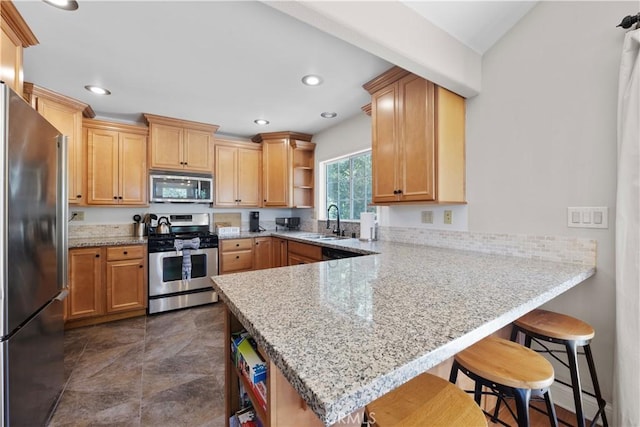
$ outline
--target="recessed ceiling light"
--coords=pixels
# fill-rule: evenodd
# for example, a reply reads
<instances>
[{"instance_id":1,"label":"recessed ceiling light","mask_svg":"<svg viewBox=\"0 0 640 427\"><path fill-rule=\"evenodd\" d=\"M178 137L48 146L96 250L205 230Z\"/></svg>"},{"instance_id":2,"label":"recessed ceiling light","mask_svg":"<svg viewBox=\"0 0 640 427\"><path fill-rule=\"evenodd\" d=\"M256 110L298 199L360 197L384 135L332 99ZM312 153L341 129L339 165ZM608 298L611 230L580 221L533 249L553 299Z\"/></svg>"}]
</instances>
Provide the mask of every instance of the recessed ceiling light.
<instances>
[{"instance_id":1,"label":"recessed ceiling light","mask_svg":"<svg viewBox=\"0 0 640 427\"><path fill-rule=\"evenodd\" d=\"M110 91L101 87L92 85L87 85L86 84L85 89L95 94L102 95L110 95L111 93Z\"/></svg>"},{"instance_id":2,"label":"recessed ceiling light","mask_svg":"<svg viewBox=\"0 0 640 427\"><path fill-rule=\"evenodd\" d=\"M302 81L305 85L314 86L320 85L323 81L322 77L321 77L317 75L307 75L302 78Z\"/></svg>"},{"instance_id":3,"label":"recessed ceiling light","mask_svg":"<svg viewBox=\"0 0 640 427\"><path fill-rule=\"evenodd\" d=\"M253 122L259 125L268 125L270 122L268 120L262 119L257 119Z\"/></svg>"},{"instance_id":4,"label":"recessed ceiling light","mask_svg":"<svg viewBox=\"0 0 640 427\"><path fill-rule=\"evenodd\" d=\"M78 5L77 1L73 0L42 0L46 3L57 8L70 11L78 9Z\"/></svg>"},{"instance_id":5,"label":"recessed ceiling light","mask_svg":"<svg viewBox=\"0 0 640 427\"><path fill-rule=\"evenodd\" d=\"M333 112L324 112L320 115L324 118L335 118L337 115L337 113Z\"/></svg>"}]
</instances>

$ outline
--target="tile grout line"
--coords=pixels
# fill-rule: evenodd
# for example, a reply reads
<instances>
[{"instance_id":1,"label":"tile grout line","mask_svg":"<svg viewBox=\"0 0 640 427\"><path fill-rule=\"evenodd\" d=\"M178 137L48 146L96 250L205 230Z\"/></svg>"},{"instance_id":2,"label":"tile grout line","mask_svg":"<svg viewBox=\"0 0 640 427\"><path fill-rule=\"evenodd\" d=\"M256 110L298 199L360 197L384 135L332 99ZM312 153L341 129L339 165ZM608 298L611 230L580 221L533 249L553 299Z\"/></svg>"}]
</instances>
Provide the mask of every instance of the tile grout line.
<instances>
[{"instance_id":1,"label":"tile grout line","mask_svg":"<svg viewBox=\"0 0 640 427\"><path fill-rule=\"evenodd\" d=\"M144 318L144 326L143 343L141 365L140 378L140 382L139 397L140 395L139 404L139 412L138 425L142 427L142 408L143 404L144 382L144 371L146 348L146 342L147 326L148 318L146 315Z\"/></svg>"},{"instance_id":2,"label":"tile grout line","mask_svg":"<svg viewBox=\"0 0 640 427\"><path fill-rule=\"evenodd\" d=\"M55 415L59 405L61 402L69 384L70 384L72 377L73 379L74 372L76 372L76 368L80 362L89 344L89 339L87 339L76 361L71 368L69 375L65 382L53 408L49 417L47 421L47 426L51 424Z\"/></svg>"}]
</instances>

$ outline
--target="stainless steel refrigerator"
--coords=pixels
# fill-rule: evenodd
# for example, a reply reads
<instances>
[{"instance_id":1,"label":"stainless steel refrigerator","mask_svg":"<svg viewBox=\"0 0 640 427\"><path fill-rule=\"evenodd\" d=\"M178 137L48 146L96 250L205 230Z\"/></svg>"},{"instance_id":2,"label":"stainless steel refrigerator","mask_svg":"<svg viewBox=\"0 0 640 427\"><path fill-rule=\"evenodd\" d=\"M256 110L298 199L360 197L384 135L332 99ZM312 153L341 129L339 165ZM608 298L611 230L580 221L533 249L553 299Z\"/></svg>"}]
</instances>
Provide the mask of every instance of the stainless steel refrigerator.
<instances>
[{"instance_id":1,"label":"stainless steel refrigerator","mask_svg":"<svg viewBox=\"0 0 640 427\"><path fill-rule=\"evenodd\" d=\"M66 295L67 198L66 193L66 141L59 132L5 84L0 83L0 204L0 345L0 374L2 381L0 396L3 426L41 426L46 424L61 392L64 380L63 317L63 300Z\"/></svg>"}]
</instances>

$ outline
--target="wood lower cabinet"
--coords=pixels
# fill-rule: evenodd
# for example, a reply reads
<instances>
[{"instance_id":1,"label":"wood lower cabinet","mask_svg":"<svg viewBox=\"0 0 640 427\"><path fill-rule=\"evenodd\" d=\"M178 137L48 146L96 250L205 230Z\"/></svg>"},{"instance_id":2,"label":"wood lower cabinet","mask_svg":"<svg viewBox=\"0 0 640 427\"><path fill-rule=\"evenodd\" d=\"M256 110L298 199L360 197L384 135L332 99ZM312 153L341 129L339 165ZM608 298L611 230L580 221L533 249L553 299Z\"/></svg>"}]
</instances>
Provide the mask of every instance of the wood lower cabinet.
<instances>
[{"instance_id":1,"label":"wood lower cabinet","mask_svg":"<svg viewBox=\"0 0 640 427\"><path fill-rule=\"evenodd\" d=\"M0 1L0 80L19 94L23 95L23 51L25 48L39 44L37 39L20 14L12 2L7 0Z\"/></svg>"},{"instance_id":2,"label":"wood lower cabinet","mask_svg":"<svg viewBox=\"0 0 640 427\"><path fill-rule=\"evenodd\" d=\"M84 120L83 125L87 156L87 205L121 205L136 206L147 205L148 198L147 183L148 178L147 161L147 129L143 127L95 120Z\"/></svg>"},{"instance_id":3,"label":"wood lower cabinet","mask_svg":"<svg viewBox=\"0 0 640 427\"><path fill-rule=\"evenodd\" d=\"M313 263L315 262L322 261L322 248L319 246L292 241L288 241L288 265L293 265Z\"/></svg>"},{"instance_id":4,"label":"wood lower cabinet","mask_svg":"<svg viewBox=\"0 0 640 427\"><path fill-rule=\"evenodd\" d=\"M371 108L372 120L372 166L373 188L372 201L377 204L414 202L465 203L465 155L464 151L465 103L463 98L401 68L395 67L364 85L372 96Z\"/></svg>"},{"instance_id":5,"label":"wood lower cabinet","mask_svg":"<svg viewBox=\"0 0 640 427\"><path fill-rule=\"evenodd\" d=\"M68 282L69 294L65 301L66 308L65 313L65 320L72 320L98 316L105 313L103 299L104 294L103 273L103 254L102 248L96 247L90 248L81 248L69 250L68 269Z\"/></svg>"},{"instance_id":6,"label":"wood lower cabinet","mask_svg":"<svg viewBox=\"0 0 640 427\"><path fill-rule=\"evenodd\" d=\"M265 269L274 267L273 258L273 251L272 247L273 243L273 237L257 237L253 239L253 269L256 270Z\"/></svg>"},{"instance_id":7,"label":"wood lower cabinet","mask_svg":"<svg viewBox=\"0 0 640 427\"><path fill-rule=\"evenodd\" d=\"M282 267L288 265L288 240L286 239L276 237L272 237L272 267Z\"/></svg>"},{"instance_id":8,"label":"wood lower cabinet","mask_svg":"<svg viewBox=\"0 0 640 427\"><path fill-rule=\"evenodd\" d=\"M75 248L69 250L69 278L68 282L69 296L65 301L66 307L65 311L66 329L142 315L146 314L147 298L147 258L145 245L130 245L126 246Z\"/></svg>"},{"instance_id":9,"label":"wood lower cabinet","mask_svg":"<svg viewBox=\"0 0 640 427\"><path fill-rule=\"evenodd\" d=\"M118 247L107 248L106 279L106 313L115 313L138 309L145 309L147 302L147 284L146 258L143 246L124 246Z\"/></svg>"},{"instance_id":10,"label":"wood lower cabinet","mask_svg":"<svg viewBox=\"0 0 640 427\"><path fill-rule=\"evenodd\" d=\"M220 243L219 265L220 269L220 274L232 273L244 271L249 271L253 269L253 239L249 238L244 238L242 239L235 239L221 240Z\"/></svg>"},{"instance_id":11,"label":"wood lower cabinet","mask_svg":"<svg viewBox=\"0 0 640 427\"><path fill-rule=\"evenodd\" d=\"M225 305L225 401L226 417L225 425L229 427L229 418L239 410L239 383L241 382L263 426L267 427L290 426L323 427L324 425L275 365L259 347L258 353L265 359L268 371L266 384L267 402L266 410L261 407L260 402L248 381L234 365L231 359L230 339L232 333L240 332L244 329L240 323ZM331 427L360 427L363 416L363 410L359 410L337 422Z\"/></svg>"},{"instance_id":12,"label":"wood lower cabinet","mask_svg":"<svg viewBox=\"0 0 640 427\"><path fill-rule=\"evenodd\" d=\"M30 83L24 83L24 96L37 111L63 134L67 137L68 199L68 204L83 204L87 201L85 188L86 184L85 174L86 154L83 147L82 123L84 111L88 108L87 104Z\"/></svg>"},{"instance_id":13,"label":"wood lower cabinet","mask_svg":"<svg viewBox=\"0 0 640 427\"><path fill-rule=\"evenodd\" d=\"M255 144L239 143L220 140L216 140L215 147L215 206L220 207L261 207L261 185L262 151L260 146Z\"/></svg>"},{"instance_id":14,"label":"wood lower cabinet","mask_svg":"<svg viewBox=\"0 0 640 427\"><path fill-rule=\"evenodd\" d=\"M150 168L165 170L190 171L211 174L213 170L213 137L219 126L148 114L144 114L149 124L150 137L149 158L149 164Z\"/></svg>"}]
</instances>

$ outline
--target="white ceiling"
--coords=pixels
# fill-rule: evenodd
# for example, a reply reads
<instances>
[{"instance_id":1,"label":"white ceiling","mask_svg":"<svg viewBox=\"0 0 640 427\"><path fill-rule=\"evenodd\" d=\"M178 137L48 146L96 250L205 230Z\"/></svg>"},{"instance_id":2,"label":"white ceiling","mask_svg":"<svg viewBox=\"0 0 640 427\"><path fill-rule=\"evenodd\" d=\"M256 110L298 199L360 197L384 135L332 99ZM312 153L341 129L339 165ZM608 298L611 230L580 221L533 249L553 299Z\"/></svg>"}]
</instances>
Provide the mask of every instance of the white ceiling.
<instances>
[{"instance_id":1,"label":"white ceiling","mask_svg":"<svg viewBox=\"0 0 640 427\"><path fill-rule=\"evenodd\" d=\"M132 2L80 1L80 8L73 12L58 10L41 1L13 1L41 43L24 51L25 80L91 104L99 117L140 123L144 112L220 125L219 134L250 137L257 133L289 130L314 134L360 112L360 107L370 101L361 85L393 65L356 47L298 21L260 2L178 1L150 1ZM404 2L411 8L482 54L529 10L536 2ZM302 75L321 74L325 82L319 87L303 86L300 81ZM113 92L111 96L101 97L89 93L83 87L88 84L104 86ZM319 114L325 111L335 111L339 117L325 120ZM269 126L257 126L252 121L263 117L271 122Z\"/></svg>"},{"instance_id":2,"label":"white ceiling","mask_svg":"<svg viewBox=\"0 0 640 427\"><path fill-rule=\"evenodd\" d=\"M483 54L492 46L527 13L537 4L538 0L532 1L427 1L404 0L403 3L478 53Z\"/></svg>"}]
</instances>

